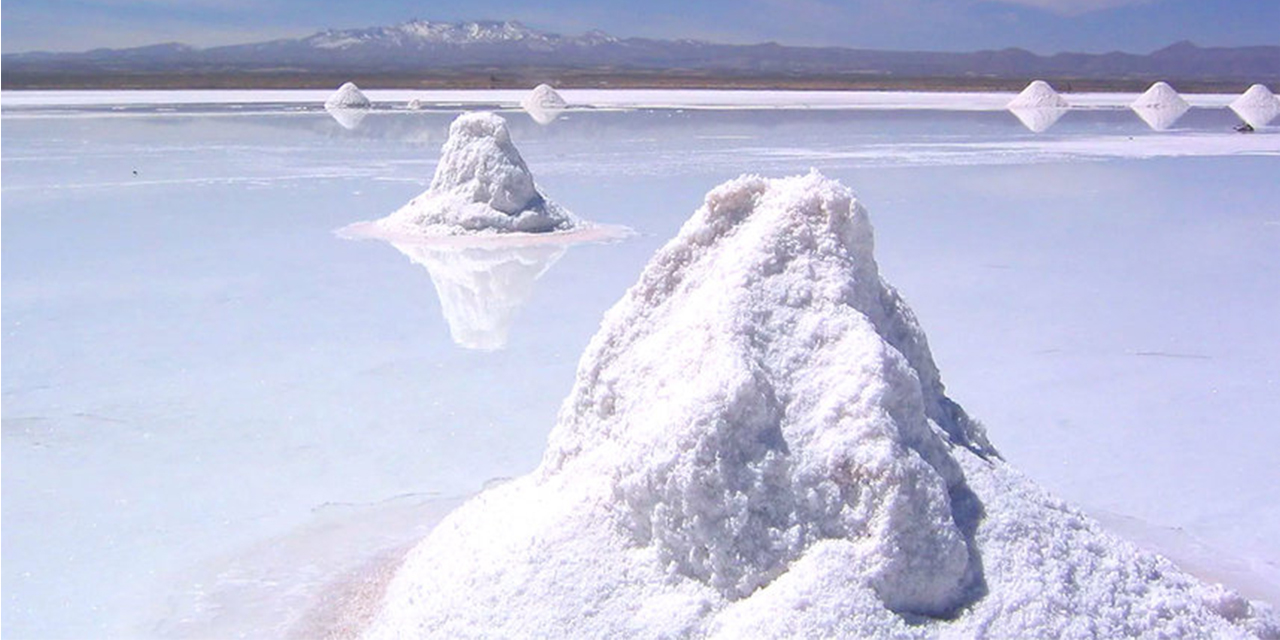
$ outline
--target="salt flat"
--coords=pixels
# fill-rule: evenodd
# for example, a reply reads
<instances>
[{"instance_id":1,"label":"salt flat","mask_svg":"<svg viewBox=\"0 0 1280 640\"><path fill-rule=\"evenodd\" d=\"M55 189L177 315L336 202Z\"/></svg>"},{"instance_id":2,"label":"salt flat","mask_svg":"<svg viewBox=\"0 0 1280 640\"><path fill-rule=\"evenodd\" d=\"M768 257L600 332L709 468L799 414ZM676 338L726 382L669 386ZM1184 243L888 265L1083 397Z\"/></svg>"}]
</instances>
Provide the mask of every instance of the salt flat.
<instances>
[{"instance_id":1,"label":"salt flat","mask_svg":"<svg viewBox=\"0 0 1280 640\"><path fill-rule=\"evenodd\" d=\"M327 93L3 94L3 387L4 635L198 635L302 616L324 584L420 534L398 515L472 493L492 479L522 474L536 466L586 340L658 246L670 238L711 186L747 170L782 176L816 168L852 187L872 212L880 267L917 311L952 397L983 423L1010 463L1054 492L1258 598L1280 601L1280 475L1271 459L1277 437L1269 422L1280 408L1280 347L1271 326L1280 312L1280 217L1275 212L1280 141L1274 126L1236 135L1228 97L1188 98L1194 107L1168 131L1155 132L1125 107L1135 96L1067 97L1082 107L1035 135L1002 109L1009 95L977 96L946 105L910 95L808 96L635 95L587 100L565 90L567 101L621 109L571 109L543 127L513 109L524 92L445 94L427 110L376 109L349 131L319 109ZM332 230L392 212L426 187L456 108L442 103L499 105L541 187L582 218L634 228L627 241L572 246L511 299L521 299L502 350L481 352L453 342L431 272L383 243L342 240ZM271 576L244 576L242 559L268 555L274 540L314 569L285 578L286 597L242 617L225 603L245 602L244 584L271 593ZM312 550L322 524L374 513L405 528L335 534L351 555ZM422 94L367 92L375 104ZM800 108L853 103L859 108Z\"/></svg>"}]
</instances>

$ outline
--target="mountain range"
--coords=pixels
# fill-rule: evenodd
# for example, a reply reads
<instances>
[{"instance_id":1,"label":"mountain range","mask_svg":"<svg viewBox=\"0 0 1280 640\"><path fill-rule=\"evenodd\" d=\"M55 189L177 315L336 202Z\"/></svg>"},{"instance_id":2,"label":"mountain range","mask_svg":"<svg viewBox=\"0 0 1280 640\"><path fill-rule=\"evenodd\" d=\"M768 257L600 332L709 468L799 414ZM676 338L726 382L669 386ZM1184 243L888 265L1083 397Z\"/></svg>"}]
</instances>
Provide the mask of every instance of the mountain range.
<instances>
[{"instance_id":1,"label":"mountain range","mask_svg":"<svg viewBox=\"0 0 1280 640\"><path fill-rule=\"evenodd\" d=\"M176 43L121 49L98 49L77 53L32 52L2 55L4 88L21 88L119 82L130 79L145 85L146 78L163 78L195 86L214 77L297 79L320 76L376 76L391 84L432 76L503 74L513 77L583 73L601 77L659 76L850 80L953 79L1023 81L1033 77L1087 81L1174 81L1224 83L1280 82L1280 45L1206 49L1184 41L1148 54L1114 52L1101 54L1063 53L1045 56L1016 48L959 53L789 46L775 43L744 45L696 41L614 37L596 30L574 37L539 31L510 20L451 23L416 20L393 26L322 31L306 37L200 49Z\"/></svg>"}]
</instances>

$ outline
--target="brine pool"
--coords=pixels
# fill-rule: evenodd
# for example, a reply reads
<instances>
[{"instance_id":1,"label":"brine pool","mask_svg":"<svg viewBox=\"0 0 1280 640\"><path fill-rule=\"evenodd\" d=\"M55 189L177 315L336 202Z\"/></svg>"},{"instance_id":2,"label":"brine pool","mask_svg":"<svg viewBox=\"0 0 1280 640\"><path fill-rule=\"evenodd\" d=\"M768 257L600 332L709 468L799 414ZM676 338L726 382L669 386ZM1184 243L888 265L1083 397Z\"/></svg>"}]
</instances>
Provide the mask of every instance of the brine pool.
<instances>
[{"instance_id":1,"label":"brine pool","mask_svg":"<svg viewBox=\"0 0 1280 640\"><path fill-rule=\"evenodd\" d=\"M3 94L2 110L3 634L6 638L284 636L359 626L337 610L443 513L490 482L530 471L537 463L582 351L606 311L715 185L745 172L777 176L818 170L851 186L872 215L881 270L911 304L927 334L950 395L987 426L992 442L1015 467L1118 531L1248 595L1280 605L1280 337L1280 129L1237 135L1228 97L1205 97L1169 130L1153 131L1116 97L1084 97L1050 129L1036 134L1000 107L1009 96L741 94L644 93L644 100L596 100L543 126L512 106L520 94L478 92L427 100L427 110L405 110L397 92L371 92L377 108L344 127L307 94ZM625 239L563 246L420 250L340 237L336 228L386 215L427 187L451 120L465 109L498 109L545 194L582 218L633 229Z\"/></svg>"}]
</instances>

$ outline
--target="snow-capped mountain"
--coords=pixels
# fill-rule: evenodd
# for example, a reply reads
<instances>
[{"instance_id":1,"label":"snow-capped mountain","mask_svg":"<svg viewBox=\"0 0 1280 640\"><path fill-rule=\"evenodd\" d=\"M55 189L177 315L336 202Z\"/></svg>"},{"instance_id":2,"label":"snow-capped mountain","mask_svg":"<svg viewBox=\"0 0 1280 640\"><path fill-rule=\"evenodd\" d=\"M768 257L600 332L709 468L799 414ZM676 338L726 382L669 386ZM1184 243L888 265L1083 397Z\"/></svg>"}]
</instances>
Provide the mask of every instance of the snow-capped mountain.
<instances>
[{"instance_id":1,"label":"snow-capped mountain","mask_svg":"<svg viewBox=\"0 0 1280 640\"><path fill-rule=\"evenodd\" d=\"M497 68L507 72L531 69L653 74L672 71L720 74L736 77L1021 78L1210 80L1271 83L1280 80L1280 47L1203 48L1183 42L1146 55L1115 52L1104 54L1063 53L1045 57L1020 49L964 53L883 51L829 47L799 47L776 44L728 45L696 41L614 37L599 31L570 36L540 31L513 21L473 21L456 23L414 20L399 25L322 31L306 37L200 49L174 43L127 49L101 49L80 53L35 52L3 55L5 88L41 86L38 80L72 76L92 82L118 73L133 78L150 73L186 78L203 74L382 74L412 74Z\"/></svg>"},{"instance_id":2,"label":"snow-capped mountain","mask_svg":"<svg viewBox=\"0 0 1280 640\"><path fill-rule=\"evenodd\" d=\"M617 40L605 34L596 32L575 38L533 30L516 21L478 21L455 23L413 20L402 24L389 27L375 27L362 29L326 30L301 39L303 44L320 49L334 49L338 50L372 46L382 47L421 48L442 45L513 44L535 48L549 49L564 44L599 44Z\"/></svg>"}]
</instances>

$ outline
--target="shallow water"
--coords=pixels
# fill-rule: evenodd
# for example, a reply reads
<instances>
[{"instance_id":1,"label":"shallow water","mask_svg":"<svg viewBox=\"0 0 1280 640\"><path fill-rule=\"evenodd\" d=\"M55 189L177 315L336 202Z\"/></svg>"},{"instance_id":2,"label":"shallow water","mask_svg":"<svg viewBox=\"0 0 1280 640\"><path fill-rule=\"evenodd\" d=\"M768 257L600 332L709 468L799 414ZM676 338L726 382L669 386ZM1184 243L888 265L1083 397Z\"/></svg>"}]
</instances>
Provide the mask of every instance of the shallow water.
<instances>
[{"instance_id":1,"label":"shallow water","mask_svg":"<svg viewBox=\"0 0 1280 640\"><path fill-rule=\"evenodd\" d=\"M316 108L270 103L246 109L223 105L3 111L3 632L6 637L133 635L196 636L263 628L264 619L304 624L318 588L401 547L450 501L535 466L580 354L604 313L715 184L746 171L778 175L818 169L851 185L872 213L882 272L914 305L952 396L985 424L1003 456L1048 488L1085 507L1192 537L1224 558L1252 593L1276 599L1280 574L1280 472L1271 459L1280 437L1270 424L1280 411L1280 212L1280 137L1274 127L1246 137L1230 132L1236 116L1221 108L1194 108L1168 131L1154 132L1127 109L1072 110L1043 134L1033 134L1007 112L928 110L574 110L544 128L519 112L507 112L514 139L547 195L585 219L635 229L628 239L506 255L415 256L380 241L339 239L334 229L391 212L426 187L454 110L374 111L350 131Z\"/></svg>"}]
</instances>

